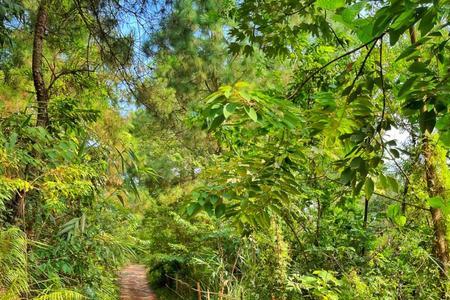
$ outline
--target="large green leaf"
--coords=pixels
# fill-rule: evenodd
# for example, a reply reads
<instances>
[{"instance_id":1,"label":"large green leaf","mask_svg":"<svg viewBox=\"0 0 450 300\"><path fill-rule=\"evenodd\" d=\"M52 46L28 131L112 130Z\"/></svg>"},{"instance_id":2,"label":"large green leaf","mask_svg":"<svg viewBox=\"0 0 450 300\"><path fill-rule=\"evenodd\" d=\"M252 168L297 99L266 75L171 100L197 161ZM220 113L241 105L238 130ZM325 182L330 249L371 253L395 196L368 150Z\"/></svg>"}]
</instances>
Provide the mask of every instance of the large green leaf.
<instances>
[{"instance_id":1,"label":"large green leaf","mask_svg":"<svg viewBox=\"0 0 450 300\"><path fill-rule=\"evenodd\" d=\"M250 109L246 109L246 112L249 117L255 122L259 121L258 120L258 116L257 113L253 107L248 108Z\"/></svg>"},{"instance_id":2,"label":"large green leaf","mask_svg":"<svg viewBox=\"0 0 450 300\"><path fill-rule=\"evenodd\" d=\"M227 103L224 107L223 110L223 114L226 119L230 117L236 109L237 106L235 104L231 103Z\"/></svg>"},{"instance_id":3,"label":"large green leaf","mask_svg":"<svg viewBox=\"0 0 450 300\"><path fill-rule=\"evenodd\" d=\"M368 179L367 177L364 188L365 195L367 199L370 199L374 192L374 184L373 180L369 177Z\"/></svg>"},{"instance_id":4,"label":"large green leaf","mask_svg":"<svg viewBox=\"0 0 450 300\"><path fill-rule=\"evenodd\" d=\"M332 10L340 8L344 6L345 6L345 0L317 0L316 2L316 6L325 9Z\"/></svg>"},{"instance_id":5,"label":"large green leaf","mask_svg":"<svg viewBox=\"0 0 450 300\"><path fill-rule=\"evenodd\" d=\"M437 196L428 199L428 203L431 207L436 208L443 208L445 205L444 199L441 197Z\"/></svg>"}]
</instances>

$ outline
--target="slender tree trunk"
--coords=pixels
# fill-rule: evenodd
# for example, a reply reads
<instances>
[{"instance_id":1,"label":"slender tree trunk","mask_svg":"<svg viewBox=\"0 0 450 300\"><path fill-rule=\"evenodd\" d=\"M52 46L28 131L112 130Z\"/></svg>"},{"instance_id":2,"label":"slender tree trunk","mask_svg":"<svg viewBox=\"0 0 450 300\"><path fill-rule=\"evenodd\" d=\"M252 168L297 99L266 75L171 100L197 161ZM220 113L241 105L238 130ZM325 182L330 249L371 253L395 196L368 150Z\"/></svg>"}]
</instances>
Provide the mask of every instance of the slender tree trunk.
<instances>
[{"instance_id":1,"label":"slender tree trunk","mask_svg":"<svg viewBox=\"0 0 450 300\"><path fill-rule=\"evenodd\" d=\"M321 206L320 199L318 196L317 201L317 215L316 226L316 230L315 245L318 246L319 246L320 234L320 228L321 210Z\"/></svg>"},{"instance_id":2,"label":"slender tree trunk","mask_svg":"<svg viewBox=\"0 0 450 300\"><path fill-rule=\"evenodd\" d=\"M202 291L201 286L199 282L196 283L197 290L196 288L197 292L197 298L198 300L202 300Z\"/></svg>"},{"instance_id":3,"label":"slender tree trunk","mask_svg":"<svg viewBox=\"0 0 450 300\"><path fill-rule=\"evenodd\" d=\"M39 5L37 13L34 31L34 37L32 59L32 71L38 109L37 116L37 126L47 127L49 122L48 109L48 103L49 99L48 92L44 79L42 67L43 48L45 32L48 20L47 10L48 0L42 0Z\"/></svg>"},{"instance_id":4,"label":"slender tree trunk","mask_svg":"<svg viewBox=\"0 0 450 300\"><path fill-rule=\"evenodd\" d=\"M446 236L446 229L447 227L445 217L441 209L439 208L430 208L434 232L434 251L441 267L440 272L444 280L447 280L449 259L449 253L448 242ZM432 133L425 128L422 133L423 134L422 145L422 153L424 160L426 181L427 185L428 197L442 196L445 200L444 190L443 186L438 177L436 163L433 158L434 154L434 147L430 138ZM410 40L412 45L416 45L416 35L414 27L410 27L409 30ZM426 104L422 108L420 113L422 118L427 111Z\"/></svg>"},{"instance_id":5,"label":"slender tree trunk","mask_svg":"<svg viewBox=\"0 0 450 300\"><path fill-rule=\"evenodd\" d=\"M367 231L368 221L368 217L369 203L369 199L366 197L364 197L364 209L363 226L364 230ZM364 244L361 250L361 256L364 256L366 252L366 249L365 242L364 240Z\"/></svg>"},{"instance_id":6,"label":"slender tree trunk","mask_svg":"<svg viewBox=\"0 0 450 300\"><path fill-rule=\"evenodd\" d=\"M368 221L368 217L369 203L369 199L366 197L364 198L365 202L364 200L365 205L364 210L364 214L363 225L364 229L367 229Z\"/></svg>"},{"instance_id":7,"label":"slender tree trunk","mask_svg":"<svg viewBox=\"0 0 450 300\"><path fill-rule=\"evenodd\" d=\"M448 242L446 236L447 227L445 217L441 209L439 208L430 208L430 209L434 231L434 249L437 257L442 268L441 272L445 278L448 276L449 255ZM426 131L423 142L423 153L425 165L427 188L429 196L432 197L441 196L444 200L444 189L439 179L433 157L434 153L433 145L429 139L428 133Z\"/></svg>"}]
</instances>

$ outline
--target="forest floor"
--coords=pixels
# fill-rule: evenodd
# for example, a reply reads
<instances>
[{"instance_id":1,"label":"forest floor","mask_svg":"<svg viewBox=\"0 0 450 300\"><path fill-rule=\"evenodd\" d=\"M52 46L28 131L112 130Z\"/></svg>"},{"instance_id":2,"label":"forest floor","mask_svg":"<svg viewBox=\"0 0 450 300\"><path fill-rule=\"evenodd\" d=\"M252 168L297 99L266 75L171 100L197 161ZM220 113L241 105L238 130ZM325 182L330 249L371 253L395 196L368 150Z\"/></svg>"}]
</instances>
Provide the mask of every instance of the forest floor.
<instances>
[{"instance_id":1,"label":"forest floor","mask_svg":"<svg viewBox=\"0 0 450 300\"><path fill-rule=\"evenodd\" d=\"M146 270L145 266L141 265L129 265L122 270L120 274L120 280L121 300L157 300L155 293L149 288L147 279L146 274Z\"/></svg>"}]
</instances>

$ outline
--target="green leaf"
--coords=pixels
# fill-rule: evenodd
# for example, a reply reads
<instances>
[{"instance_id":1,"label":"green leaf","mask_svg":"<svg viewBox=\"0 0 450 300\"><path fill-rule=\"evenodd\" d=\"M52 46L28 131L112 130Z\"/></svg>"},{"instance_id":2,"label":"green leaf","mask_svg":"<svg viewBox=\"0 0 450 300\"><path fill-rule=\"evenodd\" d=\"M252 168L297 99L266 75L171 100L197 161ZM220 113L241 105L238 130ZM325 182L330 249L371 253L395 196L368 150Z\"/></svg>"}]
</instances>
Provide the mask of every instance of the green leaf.
<instances>
[{"instance_id":1,"label":"green leaf","mask_svg":"<svg viewBox=\"0 0 450 300\"><path fill-rule=\"evenodd\" d=\"M370 199L374 192L374 184L373 180L369 177L368 179L367 177L364 188L365 195L368 200Z\"/></svg>"},{"instance_id":2,"label":"green leaf","mask_svg":"<svg viewBox=\"0 0 450 300\"><path fill-rule=\"evenodd\" d=\"M362 9L365 3L363 2L359 2L343 9L341 13L340 13L342 17L342 21L349 26L352 27L354 26L354 20L360 12Z\"/></svg>"},{"instance_id":3,"label":"green leaf","mask_svg":"<svg viewBox=\"0 0 450 300\"><path fill-rule=\"evenodd\" d=\"M369 166L367 162L363 160L362 160L359 168L359 172L361 176L362 180L364 180L367 175L369 171Z\"/></svg>"},{"instance_id":4,"label":"green leaf","mask_svg":"<svg viewBox=\"0 0 450 300\"><path fill-rule=\"evenodd\" d=\"M375 168L379 165L380 161L381 163L382 161L381 157L377 156L375 157L373 157L370 161L370 167Z\"/></svg>"},{"instance_id":5,"label":"green leaf","mask_svg":"<svg viewBox=\"0 0 450 300\"><path fill-rule=\"evenodd\" d=\"M421 130L423 133L428 132L430 133L434 131L433 130L436 124L436 112L433 110L429 111L426 111L420 114L420 118L419 121Z\"/></svg>"},{"instance_id":6,"label":"green leaf","mask_svg":"<svg viewBox=\"0 0 450 300\"><path fill-rule=\"evenodd\" d=\"M392 191L397 192L398 192L399 188L399 185L396 179L390 176L387 176L387 180L390 188L391 188Z\"/></svg>"},{"instance_id":7,"label":"green leaf","mask_svg":"<svg viewBox=\"0 0 450 300\"><path fill-rule=\"evenodd\" d=\"M16 144L18 139L18 134L15 132L14 132L10 135L9 140L9 144L8 146L9 150L12 150Z\"/></svg>"},{"instance_id":8,"label":"green leaf","mask_svg":"<svg viewBox=\"0 0 450 300\"><path fill-rule=\"evenodd\" d=\"M413 9L409 9L400 14L396 20L395 20L391 26L391 28L395 30L398 29L406 27L408 27L412 21L414 16L415 10Z\"/></svg>"},{"instance_id":9,"label":"green leaf","mask_svg":"<svg viewBox=\"0 0 450 300\"><path fill-rule=\"evenodd\" d=\"M214 205L216 205L216 203L221 199L216 195L212 195L210 198L210 202Z\"/></svg>"},{"instance_id":10,"label":"green leaf","mask_svg":"<svg viewBox=\"0 0 450 300\"><path fill-rule=\"evenodd\" d=\"M362 158L360 157L356 157L351 161L350 166L350 168L353 169L359 169L361 165L363 162Z\"/></svg>"},{"instance_id":11,"label":"green leaf","mask_svg":"<svg viewBox=\"0 0 450 300\"><path fill-rule=\"evenodd\" d=\"M66 262L62 262L61 267L61 271L62 269L63 273L70 274L72 274L73 270L71 266L72 265L67 264Z\"/></svg>"},{"instance_id":12,"label":"green leaf","mask_svg":"<svg viewBox=\"0 0 450 300\"><path fill-rule=\"evenodd\" d=\"M399 204L393 204L389 206L388 207L386 211L386 216L393 220L398 216L400 215L401 209Z\"/></svg>"},{"instance_id":13,"label":"green leaf","mask_svg":"<svg viewBox=\"0 0 450 300\"><path fill-rule=\"evenodd\" d=\"M373 22L372 35L373 36L377 36L386 31L387 28L392 18L391 14L391 10L387 7L380 9L375 16L375 21Z\"/></svg>"},{"instance_id":14,"label":"green leaf","mask_svg":"<svg viewBox=\"0 0 450 300\"><path fill-rule=\"evenodd\" d=\"M428 73L429 71L426 64L422 62L416 61L410 65L409 70L410 71L413 73Z\"/></svg>"},{"instance_id":15,"label":"green leaf","mask_svg":"<svg viewBox=\"0 0 450 300\"><path fill-rule=\"evenodd\" d=\"M359 181L356 185L353 190L353 195L355 195L355 196L360 194L361 191L363 186L364 186L364 181Z\"/></svg>"},{"instance_id":16,"label":"green leaf","mask_svg":"<svg viewBox=\"0 0 450 300\"><path fill-rule=\"evenodd\" d=\"M432 6L425 14L422 18L418 27L418 29L420 32L422 37L426 35L436 24L435 20L437 15L437 11Z\"/></svg>"},{"instance_id":17,"label":"green leaf","mask_svg":"<svg viewBox=\"0 0 450 300\"><path fill-rule=\"evenodd\" d=\"M389 41L391 46L394 46L398 41L401 35L403 34L404 30L390 30L389 33Z\"/></svg>"},{"instance_id":18,"label":"green leaf","mask_svg":"<svg viewBox=\"0 0 450 300\"><path fill-rule=\"evenodd\" d=\"M400 156L400 154L398 150L393 148L392 148L389 150L394 157L395 158L399 158Z\"/></svg>"},{"instance_id":19,"label":"green leaf","mask_svg":"<svg viewBox=\"0 0 450 300\"><path fill-rule=\"evenodd\" d=\"M233 113L235 110L237 106L235 104L231 103L227 103L224 107L223 110L223 114L225 118L226 119L230 117Z\"/></svg>"},{"instance_id":20,"label":"green leaf","mask_svg":"<svg viewBox=\"0 0 450 300\"><path fill-rule=\"evenodd\" d=\"M362 26L358 27L358 28L356 31L357 36L362 43L366 43L372 40L373 36L372 34L373 26L369 21L368 23Z\"/></svg>"},{"instance_id":21,"label":"green leaf","mask_svg":"<svg viewBox=\"0 0 450 300\"><path fill-rule=\"evenodd\" d=\"M398 93L398 96L401 97L407 92L410 91L412 86L417 78L417 76L415 76L410 78L401 86L401 87Z\"/></svg>"},{"instance_id":22,"label":"green leaf","mask_svg":"<svg viewBox=\"0 0 450 300\"><path fill-rule=\"evenodd\" d=\"M331 10L337 9L345 6L345 0L317 0L316 2L316 6L324 9Z\"/></svg>"},{"instance_id":23,"label":"green leaf","mask_svg":"<svg viewBox=\"0 0 450 300\"><path fill-rule=\"evenodd\" d=\"M396 61L398 61L409 56L414 53L417 52L417 48L414 46L410 46L406 48L396 59Z\"/></svg>"},{"instance_id":24,"label":"green leaf","mask_svg":"<svg viewBox=\"0 0 450 300\"><path fill-rule=\"evenodd\" d=\"M259 121L258 120L257 112L251 107L249 108L251 109L246 110L247 115L255 122Z\"/></svg>"},{"instance_id":25,"label":"green leaf","mask_svg":"<svg viewBox=\"0 0 450 300\"><path fill-rule=\"evenodd\" d=\"M381 185L381 186L383 189L387 189L389 187L388 185L388 181L386 177L387 176L385 176L382 174L380 174L379 177L379 181Z\"/></svg>"},{"instance_id":26,"label":"green leaf","mask_svg":"<svg viewBox=\"0 0 450 300\"><path fill-rule=\"evenodd\" d=\"M263 228L269 228L270 226L270 217L268 213L264 211L255 216L255 220L257 224Z\"/></svg>"},{"instance_id":27,"label":"green leaf","mask_svg":"<svg viewBox=\"0 0 450 300\"><path fill-rule=\"evenodd\" d=\"M441 141L446 147L450 147L450 131L445 131L447 132L441 132L439 136Z\"/></svg>"},{"instance_id":28,"label":"green leaf","mask_svg":"<svg viewBox=\"0 0 450 300\"><path fill-rule=\"evenodd\" d=\"M443 198L439 196L436 196L428 199L428 204L433 208L443 208L445 205L444 199Z\"/></svg>"},{"instance_id":29,"label":"green leaf","mask_svg":"<svg viewBox=\"0 0 450 300\"><path fill-rule=\"evenodd\" d=\"M230 86L223 86L219 88L219 91L223 93L223 94L227 99L231 96L233 88Z\"/></svg>"},{"instance_id":30,"label":"green leaf","mask_svg":"<svg viewBox=\"0 0 450 300\"><path fill-rule=\"evenodd\" d=\"M445 114L443 117L439 118L439 119L436 124L436 128L440 130L440 131L444 131L449 128L450 128L450 114Z\"/></svg>"},{"instance_id":31,"label":"green leaf","mask_svg":"<svg viewBox=\"0 0 450 300\"><path fill-rule=\"evenodd\" d=\"M210 126L209 125L209 130L212 131L214 130L222 124L225 119L226 118L222 115L218 115L220 116L215 117L212 122Z\"/></svg>"},{"instance_id":32,"label":"green leaf","mask_svg":"<svg viewBox=\"0 0 450 300\"><path fill-rule=\"evenodd\" d=\"M204 204L206 205L203 205L203 210L207 212L210 216L214 215L214 208L211 202L209 202L209 201Z\"/></svg>"},{"instance_id":33,"label":"green leaf","mask_svg":"<svg viewBox=\"0 0 450 300\"><path fill-rule=\"evenodd\" d=\"M443 117L439 118L439 119L436 124L436 127L439 131L439 137L442 142L445 146L450 147L450 114L445 114Z\"/></svg>"},{"instance_id":34,"label":"green leaf","mask_svg":"<svg viewBox=\"0 0 450 300\"><path fill-rule=\"evenodd\" d=\"M204 196L200 197L197 199L197 200L200 205L203 206L207 203L208 203L210 202L206 200L208 199Z\"/></svg>"},{"instance_id":35,"label":"green leaf","mask_svg":"<svg viewBox=\"0 0 450 300\"><path fill-rule=\"evenodd\" d=\"M406 216L402 215L395 217L394 220L394 221L398 226L403 227L406 223Z\"/></svg>"},{"instance_id":36,"label":"green leaf","mask_svg":"<svg viewBox=\"0 0 450 300\"><path fill-rule=\"evenodd\" d=\"M226 210L226 207L223 203L219 205L215 208L215 214L217 218L219 218L225 214Z\"/></svg>"},{"instance_id":37,"label":"green leaf","mask_svg":"<svg viewBox=\"0 0 450 300\"><path fill-rule=\"evenodd\" d=\"M350 168L348 167L341 173L340 180L339 180L342 184L346 185L350 183L353 178L354 174L354 170L353 172L351 168Z\"/></svg>"},{"instance_id":38,"label":"green leaf","mask_svg":"<svg viewBox=\"0 0 450 300\"><path fill-rule=\"evenodd\" d=\"M219 91L217 91L209 95L205 100L206 100L206 104L210 104L212 103L219 98L224 96L224 93L220 88Z\"/></svg>"}]
</instances>

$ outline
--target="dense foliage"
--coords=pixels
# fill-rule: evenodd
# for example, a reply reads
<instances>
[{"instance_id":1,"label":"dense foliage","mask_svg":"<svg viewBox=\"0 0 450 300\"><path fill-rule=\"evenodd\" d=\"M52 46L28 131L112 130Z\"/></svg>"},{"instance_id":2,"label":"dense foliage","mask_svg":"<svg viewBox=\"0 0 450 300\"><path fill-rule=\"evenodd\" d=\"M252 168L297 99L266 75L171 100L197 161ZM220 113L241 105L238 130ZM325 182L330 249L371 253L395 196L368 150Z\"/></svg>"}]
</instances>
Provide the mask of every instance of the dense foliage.
<instances>
[{"instance_id":1,"label":"dense foliage","mask_svg":"<svg viewBox=\"0 0 450 300\"><path fill-rule=\"evenodd\" d=\"M130 261L147 265L149 282L163 299L449 299L450 180L449 165L450 135L450 1L446 0L171 0L0 0L0 299L119 299L118 271Z\"/></svg>"}]
</instances>

